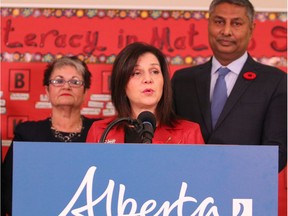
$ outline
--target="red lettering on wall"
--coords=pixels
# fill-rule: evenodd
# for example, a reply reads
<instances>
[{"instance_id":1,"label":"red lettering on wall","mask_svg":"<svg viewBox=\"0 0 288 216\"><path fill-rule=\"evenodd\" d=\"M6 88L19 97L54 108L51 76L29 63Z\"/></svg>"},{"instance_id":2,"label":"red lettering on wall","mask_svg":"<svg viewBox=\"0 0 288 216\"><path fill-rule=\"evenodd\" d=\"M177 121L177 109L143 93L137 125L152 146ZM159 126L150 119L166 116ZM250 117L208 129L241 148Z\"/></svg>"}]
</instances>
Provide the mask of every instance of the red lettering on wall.
<instances>
[{"instance_id":1,"label":"red lettering on wall","mask_svg":"<svg viewBox=\"0 0 288 216\"><path fill-rule=\"evenodd\" d=\"M160 36L158 32L158 28L156 27L152 29L152 35L151 44L157 47L162 50L164 47L169 51L167 52L172 52L175 50L171 47L170 38L170 29L167 27L162 29L162 35Z\"/></svg>"},{"instance_id":2,"label":"red lettering on wall","mask_svg":"<svg viewBox=\"0 0 288 216\"><path fill-rule=\"evenodd\" d=\"M11 42L9 41L9 37L11 32L15 31L14 27L12 27L12 22L9 18L6 23L6 27L3 28L5 33L4 34L4 42L6 46L10 48L23 47L23 43L22 45L21 43L17 41L15 42Z\"/></svg>"},{"instance_id":3,"label":"red lettering on wall","mask_svg":"<svg viewBox=\"0 0 288 216\"><path fill-rule=\"evenodd\" d=\"M208 50L208 46L204 44L195 45L197 44L195 44L196 36L199 36L199 32L196 29L195 24L191 24L190 26L189 33L189 45L193 50L197 51Z\"/></svg>"},{"instance_id":4,"label":"red lettering on wall","mask_svg":"<svg viewBox=\"0 0 288 216\"><path fill-rule=\"evenodd\" d=\"M25 44L25 45L30 46L32 46L37 47L37 43L34 41L36 37L36 34L32 33L30 34L28 34L26 35L24 40Z\"/></svg>"},{"instance_id":5,"label":"red lettering on wall","mask_svg":"<svg viewBox=\"0 0 288 216\"><path fill-rule=\"evenodd\" d=\"M287 27L278 26L274 26L271 32L271 33L274 38L276 38L276 40L273 40L271 43L271 48L275 50L275 51L282 52L286 52L287 50Z\"/></svg>"}]
</instances>

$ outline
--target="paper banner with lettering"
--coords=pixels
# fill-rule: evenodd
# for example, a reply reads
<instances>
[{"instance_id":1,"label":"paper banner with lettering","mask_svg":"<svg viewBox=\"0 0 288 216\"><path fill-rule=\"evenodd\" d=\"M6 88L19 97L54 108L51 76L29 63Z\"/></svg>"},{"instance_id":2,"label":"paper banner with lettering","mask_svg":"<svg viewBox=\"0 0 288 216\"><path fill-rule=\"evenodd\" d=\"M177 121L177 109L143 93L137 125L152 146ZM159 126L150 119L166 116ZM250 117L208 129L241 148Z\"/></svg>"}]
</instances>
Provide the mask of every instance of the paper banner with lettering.
<instances>
[{"instance_id":1,"label":"paper banner with lettering","mask_svg":"<svg viewBox=\"0 0 288 216\"><path fill-rule=\"evenodd\" d=\"M63 55L77 55L86 62L93 75L92 85L82 110L83 114L89 117L103 117L116 115L110 100L109 78L113 61L120 50L133 41L143 41L158 47L166 54L171 70L171 77L176 69L200 64L208 60L211 54L207 38L207 25L208 11L161 10L87 9L21 8L1 8L1 87L0 91L1 101L1 135L4 140L12 138L15 125L24 120L38 120L49 116L51 107L42 85L43 71L47 63ZM263 63L275 66L287 71L287 13L281 12L261 12L256 15L256 27L254 35L249 46L249 51L255 59Z\"/></svg>"}]
</instances>

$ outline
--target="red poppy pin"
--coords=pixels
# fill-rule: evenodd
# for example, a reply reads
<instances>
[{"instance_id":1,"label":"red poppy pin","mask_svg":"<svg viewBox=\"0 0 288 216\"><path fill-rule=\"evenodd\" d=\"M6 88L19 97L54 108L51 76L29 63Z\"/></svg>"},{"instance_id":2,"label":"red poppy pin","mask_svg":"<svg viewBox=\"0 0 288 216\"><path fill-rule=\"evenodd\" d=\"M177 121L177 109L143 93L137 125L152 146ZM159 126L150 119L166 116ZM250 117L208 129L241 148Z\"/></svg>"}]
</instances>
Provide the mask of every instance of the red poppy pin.
<instances>
[{"instance_id":1,"label":"red poppy pin","mask_svg":"<svg viewBox=\"0 0 288 216\"><path fill-rule=\"evenodd\" d=\"M254 80L256 78L256 74L253 72L245 72L243 75L243 77L247 80Z\"/></svg>"}]
</instances>

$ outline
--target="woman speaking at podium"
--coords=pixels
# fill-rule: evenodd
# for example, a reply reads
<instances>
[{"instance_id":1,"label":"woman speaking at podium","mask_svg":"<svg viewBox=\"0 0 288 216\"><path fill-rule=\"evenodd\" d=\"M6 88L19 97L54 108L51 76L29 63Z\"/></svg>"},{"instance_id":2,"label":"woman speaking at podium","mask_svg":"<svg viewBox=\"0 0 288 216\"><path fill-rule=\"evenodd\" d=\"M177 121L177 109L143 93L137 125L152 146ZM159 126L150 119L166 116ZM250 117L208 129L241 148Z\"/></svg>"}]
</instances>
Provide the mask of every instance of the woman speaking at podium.
<instances>
[{"instance_id":1,"label":"woman speaking at podium","mask_svg":"<svg viewBox=\"0 0 288 216\"><path fill-rule=\"evenodd\" d=\"M112 69L111 82L111 97L117 113L117 117L101 120L93 123L87 135L87 142L122 143L142 143L177 144L204 144L199 124L178 118L173 111L172 98L172 90L171 86L168 66L165 55L161 51L155 47L144 43L136 42L127 46L120 52L116 58ZM107 130L110 124L118 120L127 120L121 121L108 131ZM102 140L104 131L106 130L107 136Z\"/></svg>"}]
</instances>

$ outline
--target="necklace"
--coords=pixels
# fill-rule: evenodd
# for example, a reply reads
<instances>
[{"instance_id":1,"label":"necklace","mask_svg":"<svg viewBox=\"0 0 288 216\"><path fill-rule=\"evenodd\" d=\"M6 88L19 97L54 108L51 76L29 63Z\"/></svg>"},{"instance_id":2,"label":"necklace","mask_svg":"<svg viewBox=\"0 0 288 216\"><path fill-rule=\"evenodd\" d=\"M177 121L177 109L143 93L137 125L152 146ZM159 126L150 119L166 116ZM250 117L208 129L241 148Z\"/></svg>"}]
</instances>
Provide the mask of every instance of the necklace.
<instances>
[{"instance_id":1,"label":"necklace","mask_svg":"<svg viewBox=\"0 0 288 216\"><path fill-rule=\"evenodd\" d=\"M49 119L51 123L51 129L54 136L54 137L62 142L71 142L76 139L80 137L81 137L81 133L84 128L83 124L83 120L81 116L80 123L79 127L76 130L76 132L62 132L56 129L53 125L52 118Z\"/></svg>"}]
</instances>

